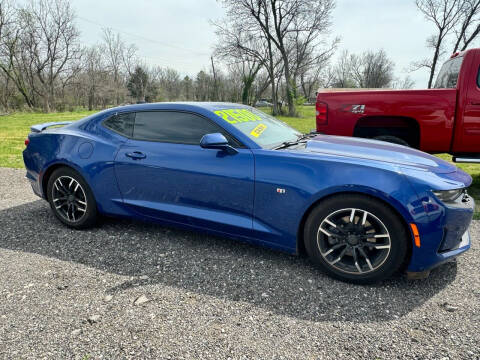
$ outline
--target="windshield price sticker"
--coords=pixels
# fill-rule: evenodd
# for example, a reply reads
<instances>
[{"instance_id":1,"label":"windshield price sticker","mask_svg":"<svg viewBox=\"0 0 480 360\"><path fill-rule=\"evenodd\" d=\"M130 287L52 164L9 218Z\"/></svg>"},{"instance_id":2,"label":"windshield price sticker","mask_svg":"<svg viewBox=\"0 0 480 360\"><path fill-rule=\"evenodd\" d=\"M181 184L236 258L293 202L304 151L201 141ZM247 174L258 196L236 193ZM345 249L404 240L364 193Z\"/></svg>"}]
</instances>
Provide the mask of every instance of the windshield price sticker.
<instances>
[{"instance_id":1,"label":"windshield price sticker","mask_svg":"<svg viewBox=\"0 0 480 360\"><path fill-rule=\"evenodd\" d=\"M259 137L264 131L267 127L267 126L263 124L260 124L254 128L251 132L250 134L255 137Z\"/></svg>"},{"instance_id":2,"label":"windshield price sticker","mask_svg":"<svg viewBox=\"0 0 480 360\"><path fill-rule=\"evenodd\" d=\"M244 109L226 109L214 111L215 114L223 118L223 119L231 124L234 124L244 122L252 122L261 120L261 117L248 110Z\"/></svg>"}]
</instances>

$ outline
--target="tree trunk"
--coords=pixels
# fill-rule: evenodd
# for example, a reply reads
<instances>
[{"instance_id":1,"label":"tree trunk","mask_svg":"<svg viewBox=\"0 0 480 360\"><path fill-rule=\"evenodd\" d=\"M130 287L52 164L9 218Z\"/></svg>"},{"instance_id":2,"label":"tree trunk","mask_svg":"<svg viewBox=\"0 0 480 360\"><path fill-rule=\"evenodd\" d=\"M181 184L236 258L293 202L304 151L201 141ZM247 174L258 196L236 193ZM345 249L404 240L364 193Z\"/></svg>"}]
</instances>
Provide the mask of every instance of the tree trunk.
<instances>
[{"instance_id":1,"label":"tree trunk","mask_svg":"<svg viewBox=\"0 0 480 360\"><path fill-rule=\"evenodd\" d=\"M211 56L211 61L212 69L214 80L213 96L213 100L216 101L218 100L218 92L217 77L214 65L213 56Z\"/></svg>"},{"instance_id":2,"label":"tree trunk","mask_svg":"<svg viewBox=\"0 0 480 360\"><path fill-rule=\"evenodd\" d=\"M284 68L286 84L287 101L288 109L288 115L291 117L296 117L297 115L295 104L295 96L294 89L292 85L292 80L289 67L289 62L287 57L285 53L285 56L283 56L284 60L285 68Z\"/></svg>"},{"instance_id":3,"label":"tree trunk","mask_svg":"<svg viewBox=\"0 0 480 360\"><path fill-rule=\"evenodd\" d=\"M251 103L252 97L252 87L258 73L262 65L258 64L256 67L249 70L248 75L244 75L242 80L244 85L242 91L242 103L248 105L252 104Z\"/></svg>"},{"instance_id":4,"label":"tree trunk","mask_svg":"<svg viewBox=\"0 0 480 360\"><path fill-rule=\"evenodd\" d=\"M442 39L441 40L442 35L442 31L440 31L440 32L437 39L434 56L432 60L432 64L431 66L428 84L428 88L429 90L432 86L434 75L435 75L436 65L438 61L440 48L441 43Z\"/></svg>"},{"instance_id":5,"label":"tree trunk","mask_svg":"<svg viewBox=\"0 0 480 360\"><path fill-rule=\"evenodd\" d=\"M279 111L278 110L278 102L276 88L275 82L274 65L273 54L270 40L268 40L269 60L269 64L268 71L270 79L272 95L272 115L278 115Z\"/></svg>"},{"instance_id":6,"label":"tree trunk","mask_svg":"<svg viewBox=\"0 0 480 360\"><path fill-rule=\"evenodd\" d=\"M254 77L251 75L247 75L243 77L243 81L242 98L242 104L249 105L251 89L254 81Z\"/></svg>"},{"instance_id":7,"label":"tree trunk","mask_svg":"<svg viewBox=\"0 0 480 360\"><path fill-rule=\"evenodd\" d=\"M90 89L88 96L88 110L91 111L93 110L94 106L94 88Z\"/></svg>"}]
</instances>

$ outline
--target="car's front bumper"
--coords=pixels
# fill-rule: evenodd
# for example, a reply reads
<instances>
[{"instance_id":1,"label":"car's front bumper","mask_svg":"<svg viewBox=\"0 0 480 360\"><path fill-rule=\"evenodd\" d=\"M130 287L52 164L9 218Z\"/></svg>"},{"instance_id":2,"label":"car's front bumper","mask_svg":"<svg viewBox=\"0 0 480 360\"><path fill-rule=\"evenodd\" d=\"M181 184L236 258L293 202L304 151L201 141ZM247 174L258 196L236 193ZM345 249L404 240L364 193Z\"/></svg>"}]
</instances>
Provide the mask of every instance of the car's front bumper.
<instances>
[{"instance_id":1,"label":"car's front bumper","mask_svg":"<svg viewBox=\"0 0 480 360\"><path fill-rule=\"evenodd\" d=\"M421 243L420 247L413 245L412 252L412 256L407 271L410 273L427 271L452 259L468 250L471 245L471 239L468 229L471 222L475 206L473 198L469 197L468 202L459 202L451 206L446 206L430 199L428 203L435 210L429 212L430 222L427 226L423 225L420 233Z\"/></svg>"}]
</instances>

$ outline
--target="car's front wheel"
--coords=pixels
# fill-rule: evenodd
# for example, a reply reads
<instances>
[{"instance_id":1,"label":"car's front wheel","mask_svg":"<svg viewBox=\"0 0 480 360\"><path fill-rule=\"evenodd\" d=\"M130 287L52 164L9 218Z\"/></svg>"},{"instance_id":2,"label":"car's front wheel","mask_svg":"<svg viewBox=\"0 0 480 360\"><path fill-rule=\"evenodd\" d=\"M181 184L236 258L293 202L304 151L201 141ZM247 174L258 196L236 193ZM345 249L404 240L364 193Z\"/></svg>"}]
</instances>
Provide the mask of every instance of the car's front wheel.
<instances>
[{"instance_id":1,"label":"car's front wheel","mask_svg":"<svg viewBox=\"0 0 480 360\"><path fill-rule=\"evenodd\" d=\"M406 259L408 247L408 238L405 227L397 214L390 208L378 200L367 196L352 194L345 194L332 197L327 199L314 208L306 221L304 231L305 247L309 257L329 274L338 279L356 283L372 283L387 278L400 268Z\"/></svg>"},{"instance_id":2,"label":"car's front wheel","mask_svg":"<svg viewBox=\"0 0 480 360\"><path fill-rule=\"evenodd\" d=\"M86 228L94 225L97 218L97 209L95 199L90 188L81 175L71 168L63 167L55 170L51 175L48 181L47 188L47 197L54 215L63 223L70 227L78 229Z\"/></svg>"}]
</instances>

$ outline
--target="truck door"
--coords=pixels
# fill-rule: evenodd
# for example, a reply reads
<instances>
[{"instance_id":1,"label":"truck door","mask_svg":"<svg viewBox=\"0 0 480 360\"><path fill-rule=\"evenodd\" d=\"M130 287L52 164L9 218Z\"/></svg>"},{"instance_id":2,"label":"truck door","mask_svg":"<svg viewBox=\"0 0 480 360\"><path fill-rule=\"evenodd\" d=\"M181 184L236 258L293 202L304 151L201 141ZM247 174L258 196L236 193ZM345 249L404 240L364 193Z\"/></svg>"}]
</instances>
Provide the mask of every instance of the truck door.
<instances>
[{"instance_id":1,"label":"truck door","mask_svg":"<svg viewBox=\"0 0 480 360\"><path fill-rule=\"evenodd\" d=\"M462 69L461 77L464 77L463 81L459 81L459 85L457 97L457 106L454 143L452 149L453 153L480 153L480 80L479 75L480 53L476 52L471 52L470 57L465 56L465 63Z\"/></svg>"}]
</instances>

